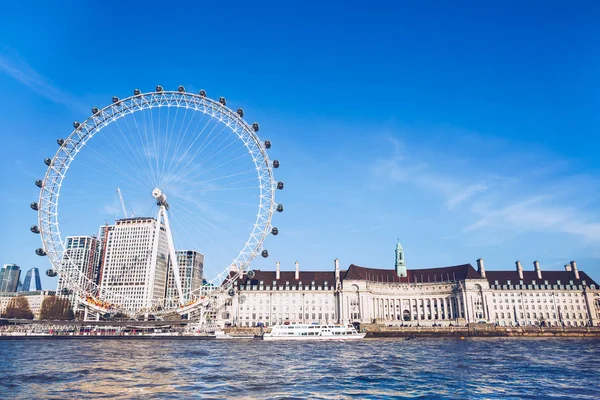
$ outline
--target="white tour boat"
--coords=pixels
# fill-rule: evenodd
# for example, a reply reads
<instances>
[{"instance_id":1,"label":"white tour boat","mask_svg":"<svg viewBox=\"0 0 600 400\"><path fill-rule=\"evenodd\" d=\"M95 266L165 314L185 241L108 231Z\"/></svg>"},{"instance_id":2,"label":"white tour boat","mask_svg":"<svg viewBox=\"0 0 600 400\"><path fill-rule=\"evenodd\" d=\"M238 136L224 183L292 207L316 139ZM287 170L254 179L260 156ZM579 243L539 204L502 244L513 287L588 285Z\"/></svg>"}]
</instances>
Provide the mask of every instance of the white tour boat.
<instances>
[{"instance_id":1,"label":"white tour boat","mask_svg":"<svg viewBox=\"0 0 600 400\"><path fill-rule=\"evenodd\" d=\"M275 325L270 333L263 334L262 339L265 340L354 340L363 339L367 333L358 333L353 325L321 324L310 325L306 324L292 324L288 325Z\"/></svg>"}]
</instances>

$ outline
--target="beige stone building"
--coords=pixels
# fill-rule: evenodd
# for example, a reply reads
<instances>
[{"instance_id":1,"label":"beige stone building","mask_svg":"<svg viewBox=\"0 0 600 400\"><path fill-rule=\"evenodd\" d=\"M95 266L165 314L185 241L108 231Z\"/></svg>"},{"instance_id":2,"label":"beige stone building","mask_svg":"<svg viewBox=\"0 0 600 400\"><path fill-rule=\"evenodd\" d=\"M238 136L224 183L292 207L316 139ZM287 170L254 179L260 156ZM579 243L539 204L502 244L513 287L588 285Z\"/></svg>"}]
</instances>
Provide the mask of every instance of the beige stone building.
<instances>
[{"instance_id":1,"label":"beige stone building","mask_svg":"<svg viewBox=\"0 0 600 400\"><path fill-rule=\"evenodd\" d=\"M477 260L477 270L471 264L425 269L406 269L402 247L398 245L396 252L396 269L379 269L350 265L347 270L341 270L337 258L332 272L316 271L301 271L297 262L294 271L281 271L278 263L275 271L256 271L253 279L243 278L234 286L235 293L220 316L225 324L244 326L271 325L284 322L305 323L349 322L420 326L443 325L460 325L483 322L507 326L540 325L553 326L600 326L600 287L592 278L578 269L574 260L562 270L543 271L536 260L531 270L525 271L518 260L512 270L486 271L483 260Z\"/></svg>"},{"instance_id":2,"label":"beige stone building","mask_svg":"<svg viewBox=\"0 0 600 400\"><path fill-rule=\"evenodd\" d=\"M44 299L50 296L54 296L57 292L44 290L39 291L17 292L0 292L0 314L4 312L9 303L11 299L17 296L22 296L26 298L29 304L29 306L34 316L34 319L39 319L40 317L41 307Z\"/></svg>"}]
</instances>

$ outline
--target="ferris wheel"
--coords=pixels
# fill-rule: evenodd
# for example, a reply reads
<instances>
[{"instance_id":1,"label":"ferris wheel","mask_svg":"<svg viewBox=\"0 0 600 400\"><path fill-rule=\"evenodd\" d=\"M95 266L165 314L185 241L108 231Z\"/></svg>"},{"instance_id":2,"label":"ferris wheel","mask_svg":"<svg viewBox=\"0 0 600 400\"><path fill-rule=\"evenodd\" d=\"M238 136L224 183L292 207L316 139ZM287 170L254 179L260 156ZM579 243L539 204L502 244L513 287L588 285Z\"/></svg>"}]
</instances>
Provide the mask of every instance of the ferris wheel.
<instances>
[{"instance_id":1,"label":"ferris wheel","mask_svg":"<svg viewBox=\"0 0 600 400\"><path fill-rule=\"evenodd\" d=\"M232 111L223 96L217 101L208 98L204 90L192 94L180 85L176 91L168 91L157 85L155 91L144 93L137 89L127 98L112 97L112 103L101 109L92 107L92 115L83 122L74 122L71 134L65 139L57 139L58 149L53 157L43 160L47 168L44 179L34 182L40 189L39 200L29 206L38 213L38 224L31 227L32 232L40 235L42 244L35 254L48 257L52 265L46 275L59 278L59 295L71 296L86 307L104 314L124 313L128 315L186 313L208 304L219 296L234 295L234 283L244 274L252 278L251 262L258 254L265 258L270 254L262 245L269 234L277 235L280 231L271 224L274 213L283 211L283 205L275 202L275 192L284 188L284 183L275 181L274 170L280 166L279 160L269 158L270 141L258 138L259 124L245 122L242 108Z\"/></svg>"}]
</instances>

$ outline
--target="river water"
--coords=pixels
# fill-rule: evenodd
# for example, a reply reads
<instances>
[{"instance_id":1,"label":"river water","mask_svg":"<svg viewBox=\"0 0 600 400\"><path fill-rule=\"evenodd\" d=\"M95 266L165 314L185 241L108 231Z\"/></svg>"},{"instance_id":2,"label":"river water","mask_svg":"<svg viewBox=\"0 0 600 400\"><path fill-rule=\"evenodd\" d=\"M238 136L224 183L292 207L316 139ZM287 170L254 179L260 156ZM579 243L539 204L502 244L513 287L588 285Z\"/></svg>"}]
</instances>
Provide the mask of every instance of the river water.
<instances>
[{"instance_id":1,"label":"river water","mask_svg":"<svg viewBox=\"0 0 600 400\"><path fill-rule=\"evenodd\" d=\"M78 398L136 399L191 398L320 398L324 399L353 398L543 398L600 399L600 340L585 338L448 338L418 338L413 340L391 339L368 339L352 342L306 342L220 341L127 340L59 340L45 339L0 341L0 398L38 399L47 398L65 399Z\"/></svg>"}]
</instances>

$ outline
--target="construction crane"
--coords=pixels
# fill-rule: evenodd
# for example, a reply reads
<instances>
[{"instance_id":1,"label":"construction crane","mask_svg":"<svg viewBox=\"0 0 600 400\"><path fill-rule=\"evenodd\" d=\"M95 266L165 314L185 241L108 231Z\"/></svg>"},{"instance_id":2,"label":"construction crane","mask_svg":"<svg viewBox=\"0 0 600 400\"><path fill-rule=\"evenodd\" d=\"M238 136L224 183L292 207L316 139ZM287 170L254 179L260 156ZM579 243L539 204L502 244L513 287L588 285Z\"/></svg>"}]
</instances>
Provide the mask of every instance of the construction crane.
<instances>
[{"instance_id":1,"label":"construction crane","mask_svg":"<svg viewBox=\"0 0 600 400\"><path fill-rule=\"evenodd\" d=\"M122 209L124 217L125 218L129 218L128 215L125 205L121 190L119 189L121 188L117 187L117 191Z\"/></svg>"}]
</instances>

